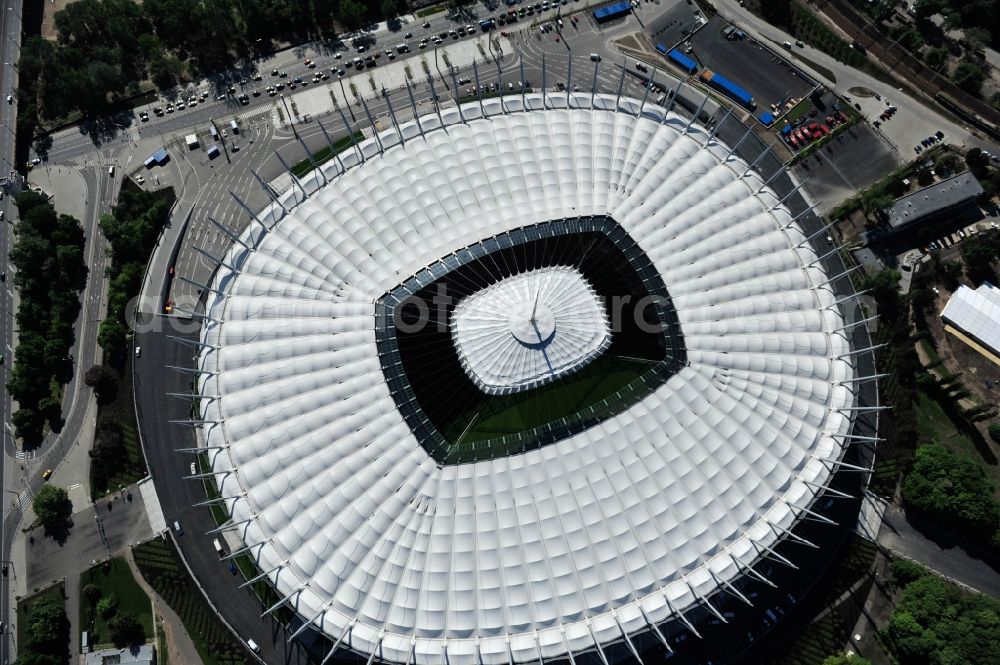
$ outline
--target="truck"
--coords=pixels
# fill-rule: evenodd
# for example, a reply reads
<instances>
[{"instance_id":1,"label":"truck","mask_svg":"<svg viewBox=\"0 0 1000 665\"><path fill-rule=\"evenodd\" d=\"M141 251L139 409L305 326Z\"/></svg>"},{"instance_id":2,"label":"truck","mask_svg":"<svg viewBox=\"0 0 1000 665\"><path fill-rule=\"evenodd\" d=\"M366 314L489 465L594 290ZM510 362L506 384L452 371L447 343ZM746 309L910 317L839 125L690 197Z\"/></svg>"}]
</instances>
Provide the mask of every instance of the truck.
<instances>
[{"instance_id":1,"label":"truck","mask_svg":"<svg viewBox=\"0 0 1000 665\"><path fill-rule=\"evenodd\" d=\"M671 49L667 55L668 59L683 70L688 74L691 75L697 72L698 66L694 60L676 49Z\"/></svg>"},{"instance_id":2,"label":"truck","mask_svg":"<svg viewBox=\"0 0 1000 665\"><path fill-rule=\"evenodd\" d=\"M743 88L719 74L706 69L701 72L700 78L703 82L734 100L749 110L754 110L756 106L751 95Z\"/></svg>"},{"instance_id":3,"label":"truck","mask_svg":"<svg viewBox=\"0 0 1000 665\"><path fill-rule=\"evenodd\" d=\"M217 554L220 558L224 556L225 552L218 538L213 539L213 546Z\"/></svg>"},{"instance_id":4,"label":"truck","mask_svg":"<svg viewBox=\"0 0 1000 665\"><path fill-rule=\"evenodd\" d=\"M596 22L601 23L616 19L625 16L631 12L632 6L630 2L619 2L601 7L593 11L593 16Z\"/></svg>"},{"instance_id":5,"label":"truck","mask_svg":"<svg viewBox=\"0 0 1000 665\"><path fill-rule=\"evenodd\" d=\"M230 128L234 135L239 134L239 127L237 122L234 118L230 122Z\"/></svg>"}]
</instances>

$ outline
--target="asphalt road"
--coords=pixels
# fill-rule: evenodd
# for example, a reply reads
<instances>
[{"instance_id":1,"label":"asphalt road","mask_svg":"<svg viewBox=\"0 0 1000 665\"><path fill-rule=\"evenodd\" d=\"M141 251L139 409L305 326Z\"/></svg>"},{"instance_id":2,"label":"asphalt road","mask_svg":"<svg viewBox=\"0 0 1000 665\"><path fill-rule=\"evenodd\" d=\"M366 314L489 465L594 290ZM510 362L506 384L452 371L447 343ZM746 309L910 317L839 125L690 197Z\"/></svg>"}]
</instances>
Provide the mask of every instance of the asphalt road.
<instances>
[{"instance_id":1,"label":"asphalt road","mask_svg":"<svg viewBox=\"0 0 1000 665\"><path fill-rule=\"evenodd\" d=\"M297 645L288 646L284 629L272 617L260 618L264 609L250 588L237 589L243 578L232 575L217 555L212 544L213 539L221 536L208 534L216 525L209 509L191 506L207 499L200 480L181 480L189 474L194 455L175 452L179 449L197 446L193 428L175 422L190 419L190 401L165 396L167 392L190 392L190 375L163 369L167 366L193 367L195 349L172 338L195 340L200 336L197 327L173 318L157 317L137 332L136 341L144 350L134 366L135 394L148 466L167 524L180 521L185 533L176 539L179 549L193 571L197 581L216 605L217 610L243 639L251 636L261 648L261 655L265 662L295 664L306 662Z\"/></svg>"},{"instance_id":2,"label":"asphalt road","mask_svg":"<svg viewBox=\"0 0 1000 665\"><path fill-rule=\"evenodd\" d=\"M4 569L10 565L10 549L16 529L17 516L8 511L9 477L17 467L15 444L10 423L12 404L9 394L4 389L0 398L0 408L2 412L4 445L0 461L0 478L3 485L3 496L0 500L2 515L0 519L0 540ZM0 53L2 57L0 68L0 89L4 98L15 93L17 85L17 72L14 64L18 59L21 28L21 1L5 2L0 14ZM8 357L2 368L3 384L7 381L12 353L13 327L13 296L9 281L0 284L0 317L2 321L0 337L0 353ZM6 176L13 170L16 106L3 101L0 105L0 155L3 162L1 175ZM0 640L0 662L7 663L11 654L9 599L10 587L8 576L4 574L0 579L0 622L4 627ZM10 221L15 210L11 197L5 195L0 204L5 220L0 223L0 271L7 271L7 258L11 244ZM4 187L3 191L11 191L10 187Z\"/></svg>"}]
</instances>

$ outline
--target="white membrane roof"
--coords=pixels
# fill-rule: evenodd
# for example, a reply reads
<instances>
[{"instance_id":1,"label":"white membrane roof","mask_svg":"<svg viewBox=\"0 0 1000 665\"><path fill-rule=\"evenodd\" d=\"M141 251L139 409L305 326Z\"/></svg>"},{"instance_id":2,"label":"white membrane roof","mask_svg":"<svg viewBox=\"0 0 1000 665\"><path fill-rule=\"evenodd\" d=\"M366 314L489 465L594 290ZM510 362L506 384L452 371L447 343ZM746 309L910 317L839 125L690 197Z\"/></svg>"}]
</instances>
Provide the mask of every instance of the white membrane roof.
<instances>
[{"instance_id":1,"label":"white membrane roof","mask_svg":"<svg viewBox=\"0 0 1000 665\"><path fill-rule=\"evenodd\" d=\"M953 293L942 312L941 316L959 329L967 333L995 353L1000 354L1000 290L987 282L975 289L962 285Z\"/></svg>"},{"instance_id":2,"label":"white membrane roof","mask_svg":"<svg viewBox=\"0 0 1000 665\"><path fill-rule=\"evenodd\" d=\"M510 393L530 389L579 370L602 353L611 344L611 331L603 305L585 277L576 269L565 266L554 266L512 276L495 283L461 300L452 315L452 336L461 365L476 386L488 394Z\"/></svg>"},{"instance_id":3,"label":"white membrane roof","mask_svg":"<svg viewBox=\"0 0 1000 665\"><path fill-rule=\"evenodd\" d=\"M254 224L231 249L215 278L209 303L200 358L203 432L221 492L263 572L306 620L356 651L401 663L498 663L555 658L614 641L671 617L739 576L803 514L839 457L849 425L853 369L835 298L806 235L761 179L702 129L655 106L613 96L562 95L509 97L507 113L496 100L445 110L404 125L372 139L329 162L302 183L281 196L287 215L274 205L260 215L271 231ZM374 301L431 262L471 242L524 225L591 214L611 215L644 250L670 292L684 336L688 364L656 390L624 412L573 436L527 453L461 465L438 466L411 433L388 390L375 345Z\"/></svg>"}]
</instances>

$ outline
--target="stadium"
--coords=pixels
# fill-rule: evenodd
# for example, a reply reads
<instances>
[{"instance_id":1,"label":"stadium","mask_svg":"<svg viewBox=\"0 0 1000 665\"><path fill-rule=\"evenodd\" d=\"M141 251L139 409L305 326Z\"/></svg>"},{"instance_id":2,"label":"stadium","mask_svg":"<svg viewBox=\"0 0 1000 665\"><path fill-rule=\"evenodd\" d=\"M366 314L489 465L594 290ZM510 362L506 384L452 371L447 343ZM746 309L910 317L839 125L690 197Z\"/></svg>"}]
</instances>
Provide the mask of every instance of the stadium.
<instances>
[{"instance_id":1,"label":"stadium","mask_svg":"<svg viewBox=\"0 0 1000 665\"><path fill-rule=\"evenodd\" d=\"M532 93L466 104L413 118L354 145L275 196L229 249L207 293L198 364L198 424L233 531L296 619L294 635L309 638L322 662L342 653L372 663L618 662L683 649L684 634L702 635L754 608L755 586L781 587L771 569L788 543L811 545L796 529L823 523L840 469L848 469L861 373L845 314L813 239L779 193L718 133L670 109L614 95Z\"/></svg>"}]
</instances>

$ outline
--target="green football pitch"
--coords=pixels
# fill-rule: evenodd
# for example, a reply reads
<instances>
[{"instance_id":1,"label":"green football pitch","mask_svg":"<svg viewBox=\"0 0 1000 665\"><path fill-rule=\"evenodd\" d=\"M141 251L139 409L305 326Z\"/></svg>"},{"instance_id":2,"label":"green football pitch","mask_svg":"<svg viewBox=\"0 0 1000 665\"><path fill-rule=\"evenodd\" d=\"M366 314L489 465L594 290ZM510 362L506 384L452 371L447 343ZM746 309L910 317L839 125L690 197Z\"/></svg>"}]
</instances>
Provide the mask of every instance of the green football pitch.
<instances>
[{"instance_id":1,"label":"green football pitch","mask_svg":"<svg viewBox=\"0 0 1000 665\"><path fill-rule=\"evenodd\" d=\"M465 411L441 432L450 443L448 457L452 464L487 457L497 457L517 452L524 447L524 437L510 437L565 418L580 414L630 384L655 365L652 361L604 355L577 373L534 390L508 395L486 397L475 406ZM509 450L497 450L497 444Z\"/></svg>"}]
</instances>

